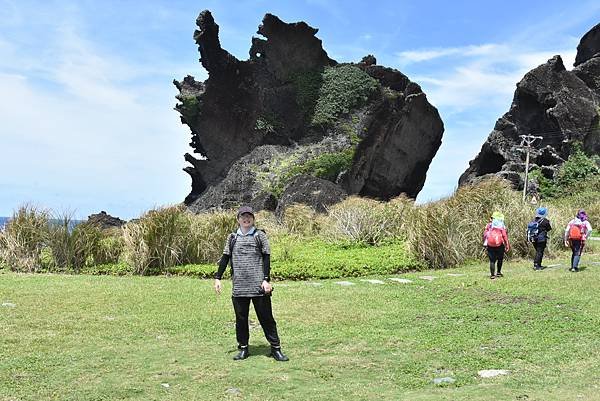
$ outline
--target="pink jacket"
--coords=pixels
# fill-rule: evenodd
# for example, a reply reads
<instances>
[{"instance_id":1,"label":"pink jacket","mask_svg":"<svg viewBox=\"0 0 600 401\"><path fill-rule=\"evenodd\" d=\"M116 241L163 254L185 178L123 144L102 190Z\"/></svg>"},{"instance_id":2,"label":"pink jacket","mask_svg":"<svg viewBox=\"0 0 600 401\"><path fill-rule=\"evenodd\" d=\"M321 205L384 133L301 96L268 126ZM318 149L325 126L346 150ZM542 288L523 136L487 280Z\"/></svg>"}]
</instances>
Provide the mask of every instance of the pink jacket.
<instances>
[{"instance_id":1,"label":"pink jacket","mask_svg":"<svg viewBox=\"0 0 600 401\"><path fill-rule=\"evenodd\" d=\"M496 227L497 229L501 230L502 235L503 243L505 246L507 252L510 248L510 246L508 238L507 231L505 227L500 228ZM492 223L488 223L485 229L483 234L484 246L487 246L487 238L492 228Z\"/></svg>"}]
</instances>

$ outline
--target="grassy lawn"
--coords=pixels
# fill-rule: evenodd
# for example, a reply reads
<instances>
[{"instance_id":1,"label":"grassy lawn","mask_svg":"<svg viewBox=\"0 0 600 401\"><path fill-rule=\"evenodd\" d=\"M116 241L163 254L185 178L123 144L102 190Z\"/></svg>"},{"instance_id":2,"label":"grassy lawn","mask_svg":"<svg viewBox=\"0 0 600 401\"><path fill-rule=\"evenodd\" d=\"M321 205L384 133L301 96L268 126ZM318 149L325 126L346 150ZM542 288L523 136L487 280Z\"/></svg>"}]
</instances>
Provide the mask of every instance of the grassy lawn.
<instances>
[{"instance_id":1,"label":"grassy lawn","mask_svg":"<svg viewBox=\"0 0 600 401\"><path fill-rule=\"evenodd\" d=\"M390 281L388 276L370 277L383 280L386 284L373 284L352 277L353 286L336 285L337 280L275 283L274 307L284 350L292 360L280 364L265 356L269 349L259 326L251 330L251 358L237 363L231 359L235 352L235 333L229 281L225 293L218 298L212 291L212 281L181 277L130 277L0 274L0 389L0 400L210 400L214 399L283 400L600 400L600 263L600 256L585 255L582 273L569 273L564 265L533 272L529 262L512 262L504 267L505 278L489 281L486 265L480 264L457 269L404 274L400 277L414 281L406 284ZM483 369L508 369L510 374L484 380L476 373ZM433 378L452 377L456 382L442 386L433 385ZM418 278L425 275L437 277L432 281ZM566 258L546 264L565 263Z\"/></svg>"}]
</instances>

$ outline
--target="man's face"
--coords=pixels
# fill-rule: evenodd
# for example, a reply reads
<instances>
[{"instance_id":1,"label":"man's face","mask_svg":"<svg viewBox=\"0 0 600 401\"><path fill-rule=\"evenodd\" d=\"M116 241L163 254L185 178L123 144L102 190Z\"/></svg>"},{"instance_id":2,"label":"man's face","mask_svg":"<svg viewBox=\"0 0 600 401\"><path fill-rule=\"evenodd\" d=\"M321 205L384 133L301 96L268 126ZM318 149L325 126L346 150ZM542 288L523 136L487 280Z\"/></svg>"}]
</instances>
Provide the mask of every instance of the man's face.
<instances>
[{"instance_id":1,"label":"man's face","mask_svg":"<svg viewBox=\"0 0 600 401\"><path fill-rule=\"evenodd\" d=\"M238 218L238 222L241 228L246 229L251 228L254 224L254 218L252 214L248 213L242 213Z\"/></svg>"}]
</instances>

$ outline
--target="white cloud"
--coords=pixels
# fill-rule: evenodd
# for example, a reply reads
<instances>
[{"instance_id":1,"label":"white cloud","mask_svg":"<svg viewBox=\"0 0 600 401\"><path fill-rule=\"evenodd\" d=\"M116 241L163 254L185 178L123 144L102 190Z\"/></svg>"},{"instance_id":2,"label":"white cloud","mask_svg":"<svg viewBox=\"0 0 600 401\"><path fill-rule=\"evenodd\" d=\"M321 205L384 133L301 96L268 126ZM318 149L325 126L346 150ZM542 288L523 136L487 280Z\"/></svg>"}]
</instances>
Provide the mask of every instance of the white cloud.
<instances>
[{"instance_id":1,"label":"white cloud","mask_svg":"<svg viewBox=\"0 0 600 401\"><path fill-rule=\"evenodd\" d=\"M516 85L528 71L544 63L556 54L562 54L567 67L574 59L576 51L569 49L559 49L550 52L544 51L533 51L509 45L485 45L477 47L473 46L473 51L468 54L464 52L453 54L460 54L465 59L455 61L452 68L438 68L432 73L420 75L412 75L411 79L422 85L430 101L438 107L445 108L452 113L463 111L469 108L492 103L505 105L507 110ZM456 49L448 49L447 55Z\"/></svg>"},{"instance_id":2,"label":"white cloud","mask_svg":"<svg viewBox=\"0 0 600 401\"><path fill-rule=\"evenodd\" d=\"M450 194L457 185L459 177L468 166L468 161L476 156L487 136L491 131L496 120L509 109L516 85L528 71L544 63L556 54L560 54L568 70L574 60L576 43L570 47L544 51L524 47L517 43L487 44L443 49L406 52L404 60L411 60L416 63L420 60L424 61L417 65L430 64L427 74L408 74L412 80L421 85L431 103L438 108L446 128L442 145L430 167L426 184L419 196L419 202L433 200Z\"/></svg>"},{"instance_id":3,"label":"white cloud","mask_svg":"<svg viewBox=\"0 0 600 401\"><path fill-rule=\"evenodd\" d=\"M78 32L76 26L63 22L61 28L49 32L44 39L46 48L35 63L31 49L14 45L0 36L0 145L2 152L0 170L11 174L2 174L0 180L2 191L0 215L5 215L22 203L29 201L58 210L75 210L78 218L103 209L124 218L130 218L154 205L181 202L189 190L189 178L181 169L184 165L183 154L188 150L189 130L180 123L178 115L174 110L176 90L172 84L173 71L183 71L187 66L163 63L135 63L102 49Z\"/></svg>"},{"instance_id":4,"label":"white cloud","mask_svg":"<svg viewBox=\"0 0 600 401\"><path fill-rule=\"evenodd\" d=\"M494 44L485 44L481 45L473 45L461 47L436 48L405 51L397 53L398 61L401 66L405 66L409 64L422 62L444 57L456 55L464 57L479 55L487 55L492 53L497 49L498 45Z\"/></svg>"}]
</instances>

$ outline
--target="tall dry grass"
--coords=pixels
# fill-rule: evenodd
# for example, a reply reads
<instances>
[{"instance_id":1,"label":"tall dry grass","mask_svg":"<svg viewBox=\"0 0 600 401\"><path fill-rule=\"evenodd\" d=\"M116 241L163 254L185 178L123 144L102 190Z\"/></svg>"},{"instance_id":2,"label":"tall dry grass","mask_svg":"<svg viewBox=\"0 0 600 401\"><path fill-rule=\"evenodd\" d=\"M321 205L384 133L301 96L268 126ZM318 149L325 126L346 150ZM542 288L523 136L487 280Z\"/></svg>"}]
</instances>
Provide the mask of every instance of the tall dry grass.
<instances>
[{"instance_id":1,"label":"tall dry grass","mask_svg":"<svg viewBox=\"0 0 600 401\"><path fill-rule=\"evenodd\" d=\"M0 234L0 258L12 271L27 272L34 272L39 271L42 267L42 250L47 244L49 237L49 226L50 212L45 209L39 208L30 204L25 204L18 209L12 216L11 220L7 224L5 228Z\"/></svg>"},{"instance_id":2,"label":"tall dry grass","mask_svg":"<svg viewBox=\"0 0 600 401\"><path fill-rule=\"evenodd\" d=\"M434 268L444 268L457 265L470 260L481 259L486 255L482 242L482 233L493 212L498 210L504 214L512 250L509 255L514 256L529 256L532 246L527 243L525 235L527 224L533 217L535 207L521 202L519 194L512 190L509 183L500 179L489 179L476 185L460 187L451 197L435 202L416 206L409 216L408 244L413 253Z\"/></svg>"},{"instance_id":3,"label":"tall dry grass","mask_svg":"<svg viewBox=\"0 0 600 401\"><path fill-rule=\"evenodd\" d=\"M300 204L294 204L287 207L281 215L281 219L280 228L275 231L279 234L284 234L309 237L318 234L323 227L324 220L322 215L318 213L308 206Z\"/></svg>"},{"instance_id":4,"label":"tall dry grass","mask_svg":"<svg viewBox=\"0 0 600 401\"><path fill-rule=\"evenodd\" d=\"M123 229L124 251L124 259L134 270L136 274L162 273L166 268L177 265L186 264L215 262L222 253L224 244L228 234L234 230L236 224L235 213L229 212L214 212L196 215L189 212L181 205L161 208L147 212L138 221L126 224Z\"/></svg>"},{"instance_id":5,"label":"tall dry grass","mask_svg":"<svg viewBox=\"0 0 600 401\"><path fill-rule=\"evenodd\" d=\"M461 187L453 195L441 200L419 205L403 196L384 202L358 197L350 197L328 209L326 214L317 213L307 206L295 205L288 207L278 219L273 213L264 211L256 213L257 227L266 230L272 242L279 242L279 249L286 253L286 243L296 245L316 236L331 242L376 246L389 242L404 241L414 257L433 268L444 268L459 265L467 261L486 258L482 243L482 232L494 210L504 213L512 249L508 256L531 258L535 250L526 240L526 226L533 218L538 205L524 204L521 199L521 194L512 190L509 183L500 179L489 179L476 185ZM237 228L235 211L224 211L193 214L181 205L160 208L147 212L138 220L128 223L121 229L106 231L84 224L69 231L70 219L63 216L61 225L49 225L50 212L27 205L17 211L4 232L0 232L0 258L2 263L17 271L38 271L42 266L59 271L79 271L84 265L114 263L124 260L135 274L153 274L165 272L167 268L178 265L215 263L222 253L227 236ZM585 207L595 228L600 228L600 199L596 196L598 192L589 192L543 204L549 211L548 216L554 229L550 234L548 255L552 256L564 251L563 236L564 227L579 208ZM598 247L592 240L586 249ZM41 256L49 252L50 258Z\"/></svg>"},{"instance_id":6,"label":"tall dry grass","mask_svg":"<svg viewBox=\"0 0 600 401\"><path fill-rule=\"evenodd\" d=\"M341 202L330 207L324 223L322 235L326 240L347 242L368 245L380 245L387 241L406 238L405 224L408 220L407 218L412 212L414 205L412 201L405 197L399 197L389 202L382 202L371 199L354 196L347 198Z\"/></svg>"}]
</instances>

